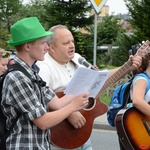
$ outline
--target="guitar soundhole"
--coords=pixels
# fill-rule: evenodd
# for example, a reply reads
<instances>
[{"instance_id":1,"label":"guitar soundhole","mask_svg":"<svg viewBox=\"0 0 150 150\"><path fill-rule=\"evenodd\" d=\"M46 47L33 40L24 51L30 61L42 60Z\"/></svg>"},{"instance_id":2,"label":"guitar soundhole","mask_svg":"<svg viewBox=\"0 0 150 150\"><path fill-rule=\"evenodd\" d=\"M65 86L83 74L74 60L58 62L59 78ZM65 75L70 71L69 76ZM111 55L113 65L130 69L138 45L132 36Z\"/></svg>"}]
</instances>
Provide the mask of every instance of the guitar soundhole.
<instances>
[{"instance_id":1,"label":"guitar soundhole","mask_svg":"<svg viewBox=\"0 0 150 150\"><path fill-rule=\"evenodd\" d=\"M86 110L90 110L94 108L92 107L94 107L96 102L95 99L90 97L89 100L89 101L88 105L84 108L82 109Z\"/></svg>"}]
</instances>

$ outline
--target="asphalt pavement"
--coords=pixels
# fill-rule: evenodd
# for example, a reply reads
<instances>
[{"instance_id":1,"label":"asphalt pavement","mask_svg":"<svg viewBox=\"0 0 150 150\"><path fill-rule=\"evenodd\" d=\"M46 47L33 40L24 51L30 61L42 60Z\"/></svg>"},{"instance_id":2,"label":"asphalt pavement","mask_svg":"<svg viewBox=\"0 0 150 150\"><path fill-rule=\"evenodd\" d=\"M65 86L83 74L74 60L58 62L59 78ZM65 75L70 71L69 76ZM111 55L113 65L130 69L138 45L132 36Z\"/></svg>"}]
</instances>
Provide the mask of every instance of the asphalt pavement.
<instances>
[{"instance_id":1,"label":"asphalt pavement","mask_svg":"<svg viewBox=\"0 0 150 150\"><path fill-rule=\"evenodd\" d=\"M96 118L95 118L93 126L94 129L98 129L107 130L114 130L115 132L116 128L111 126L110 126L107 120L107 113L106 113L102 115Z\"/></svg>"}]
</instances>

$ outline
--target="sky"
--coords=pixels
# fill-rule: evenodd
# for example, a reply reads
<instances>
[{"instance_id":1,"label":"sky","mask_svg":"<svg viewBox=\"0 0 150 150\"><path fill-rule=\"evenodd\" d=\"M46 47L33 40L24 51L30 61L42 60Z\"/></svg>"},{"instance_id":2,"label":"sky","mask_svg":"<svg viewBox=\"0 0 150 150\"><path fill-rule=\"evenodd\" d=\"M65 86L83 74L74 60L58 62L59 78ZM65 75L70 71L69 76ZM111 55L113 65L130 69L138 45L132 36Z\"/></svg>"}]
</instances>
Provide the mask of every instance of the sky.
<instances>
[{"instance_id":1,"label":"sky","mask_svg":"<svg viewBox=\"0 0 150 150\"><path fill-rule=\"evenodd\" d=\"M108 1L104 4L107 5L108 5L110 10L109 9L109 13L110 15L113 11L114 13L115 14L121 14L119 13L123 14L128 12L126 6L124 2L124 0L106 0ZM23 4L24 3L26 3L30 0L24 0Z\"/></svg>"},{"instance_id":2,"label":"sky","mask_svg":"<svg viewBox=\"0 0 150 150\"><path fill-rule=\"evenodd\" d=\"M113 11L115 14L121 14L119 13L124 14L128 12L128 11L126 6L124 2L124 0L106 0L108 1L104 4L109 6L109 13L110 15Z\"/></svg>"}]
</instances>

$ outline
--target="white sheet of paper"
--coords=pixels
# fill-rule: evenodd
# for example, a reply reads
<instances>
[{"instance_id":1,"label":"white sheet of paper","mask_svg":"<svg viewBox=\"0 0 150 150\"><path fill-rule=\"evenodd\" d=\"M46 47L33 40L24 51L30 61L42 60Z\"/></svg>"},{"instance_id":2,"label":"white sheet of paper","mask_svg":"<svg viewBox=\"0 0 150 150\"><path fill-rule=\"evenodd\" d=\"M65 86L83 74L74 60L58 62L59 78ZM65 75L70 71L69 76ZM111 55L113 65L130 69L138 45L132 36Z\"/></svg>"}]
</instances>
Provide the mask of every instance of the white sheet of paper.
<instances>
[{"instance_id":1,"label":"white sheet of paper","mask_svg":"<svg viewBox=\"0 0 150 150\"><path fill-rule=\"evenodd\" d=\"M109 71L108 70L98 71L93 70L88 68L80 67L79 67L71 80L68 85L64 92L64 94L78 95L83 93L86 92L90 92L90 93L89 97L91 97L95 98L100 90L107 79L109 75Z\"/></svg>"}]
</instances>

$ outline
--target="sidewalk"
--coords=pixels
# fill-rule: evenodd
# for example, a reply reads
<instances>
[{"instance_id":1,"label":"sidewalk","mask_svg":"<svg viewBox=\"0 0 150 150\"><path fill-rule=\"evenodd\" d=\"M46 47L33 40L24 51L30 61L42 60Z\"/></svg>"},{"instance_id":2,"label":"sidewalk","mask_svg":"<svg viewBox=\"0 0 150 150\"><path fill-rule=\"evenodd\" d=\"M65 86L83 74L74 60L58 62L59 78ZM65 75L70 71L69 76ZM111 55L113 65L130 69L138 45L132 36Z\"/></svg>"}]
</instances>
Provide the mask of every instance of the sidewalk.
<instances>
[{"instance_id":1,"label":"sidewalk","mask_svg":"<svg viewBox=\"0 0 150 150\"><path fill-rule=\"evenodd\" d=\"M115 127L111 127L108 123L107 118L107 113L105 113L105 114L100 116L96 118L95 118L93 126L93 129L97 129L108 130L114 130L115 132L116 128Z\"/></svg>"}]
</instances>

